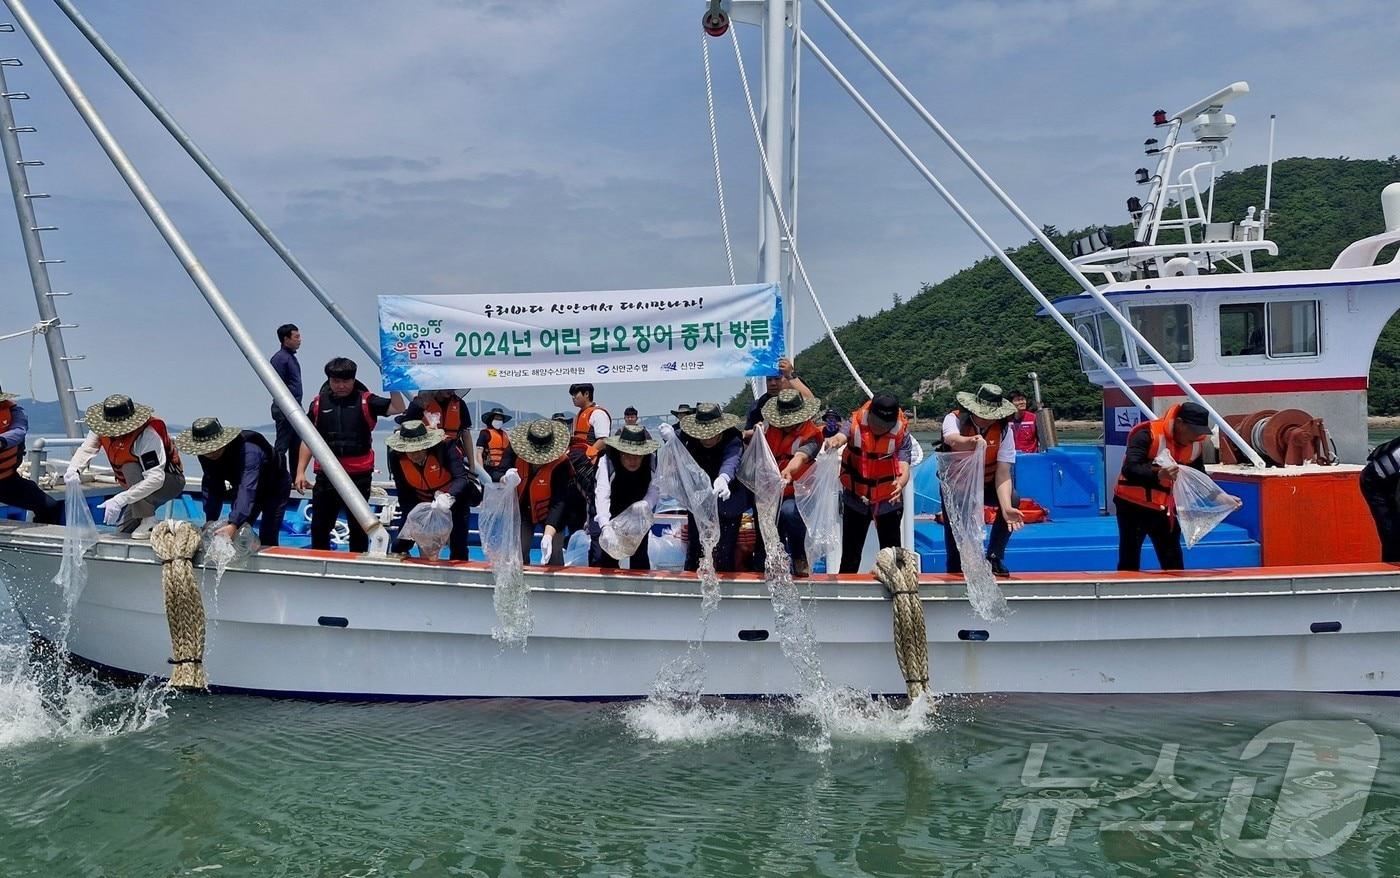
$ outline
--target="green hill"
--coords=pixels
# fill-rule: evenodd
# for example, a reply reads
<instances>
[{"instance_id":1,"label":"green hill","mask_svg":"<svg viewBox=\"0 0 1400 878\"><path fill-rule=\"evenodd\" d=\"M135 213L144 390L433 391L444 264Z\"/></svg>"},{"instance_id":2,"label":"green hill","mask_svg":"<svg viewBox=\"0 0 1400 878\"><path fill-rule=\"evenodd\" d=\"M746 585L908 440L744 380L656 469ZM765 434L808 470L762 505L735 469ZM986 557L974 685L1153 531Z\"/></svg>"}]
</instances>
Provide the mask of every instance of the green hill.
<instances>
[{"instance_id":1,"label":"green hill","mask_svg":"<svg viewBox=\"0 0 1400 878\"><path fill-rule=\"evenodd\" d=\"M990 255L938 284L926 285L906 301L838 328L837 335L870 387L896 393L903 402L938 412L951 407L955 391L989 380L1006 388L1027 387L1026 372L1039 373L1045 398L1062 418L1098 418L1101 392L1081 375L1074 345L1050 319L1035 316L1038 305ZM1383 229L1379 192L1386 184L1400 180L1400 157L1384 160L1290 158L1275 163L1270 239L1279 243L1280 257L1256 259L1256 269L1269 270L1327 267L1346 245ZM863 398L826 338L799 353L796 364L808 386L835 408L849 411ZM1370 403L1372 414L1400 414L1400 320L1391 320L1381 338L1372 367ZM1248 205L1262 205L1265 167L1258 166L1222 175L1216 183L1214 217L1241 220ZM1010 251L1013 260L1051 299L1078 292L1078 287L1037 245L1029 244ZM1047 229L1064 252L1085 230L1062 233ZM1132 238L1128 225L1112 227L1116 242ZM748 406L748 390L730 402L733 411Z\"/></svg>"}]
</instances>

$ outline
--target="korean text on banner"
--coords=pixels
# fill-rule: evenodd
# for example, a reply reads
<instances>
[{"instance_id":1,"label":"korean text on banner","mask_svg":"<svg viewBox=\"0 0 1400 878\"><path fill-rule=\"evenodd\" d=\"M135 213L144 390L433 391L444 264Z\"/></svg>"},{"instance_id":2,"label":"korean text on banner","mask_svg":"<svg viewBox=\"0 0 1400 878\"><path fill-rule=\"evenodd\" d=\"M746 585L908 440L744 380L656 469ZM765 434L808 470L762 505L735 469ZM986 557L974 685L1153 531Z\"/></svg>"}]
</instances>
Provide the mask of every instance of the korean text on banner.
<instances>
[{"instance_id":1,"label":"korean text on banner","mask_svg":"<svg viewBox=\"0 0 1400 878\"><path fill-rule=\"evenodd\" d=\"M777 360L785 354L782 305L777 283L671 289L556 293L467 294L378 297L384 390L397 391L436 388L541 385L568 383L750 377L777 374Z\"/></svg>"}]
</instances>

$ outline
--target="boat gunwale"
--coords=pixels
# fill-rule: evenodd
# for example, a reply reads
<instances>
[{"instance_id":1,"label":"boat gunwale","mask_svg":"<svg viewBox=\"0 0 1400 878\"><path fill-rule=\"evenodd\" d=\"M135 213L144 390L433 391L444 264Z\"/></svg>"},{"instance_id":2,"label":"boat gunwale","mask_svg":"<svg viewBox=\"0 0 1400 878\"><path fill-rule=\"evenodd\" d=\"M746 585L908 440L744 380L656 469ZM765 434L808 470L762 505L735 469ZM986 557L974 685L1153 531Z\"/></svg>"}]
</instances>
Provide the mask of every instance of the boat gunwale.
<instances>
[{"instance_id":1,"label":"boat gunwale","mask_svg":"<svg viewBox=\"0 0 1400 878\"><path fill-rule=\"evenodd\" d=\"M1373 563L1133 572L1105 571L1026 573L999 580L1008 602L1075 600L1358 593L1400 590L1400 564ZM327 550L268 547L253 558L230 564L229 572L276 575L280 573L346 581L493 589L489 563L473 561L428 561L395 557L377 558ZM698 579L693 572L608 570L590 567L546 568L533 565L524 568L531 590L563 594L695 598L699 596ZM806 598L827 601L888 601L872 574L819 574L797 582ZM57 556L62 552L62 527L0 521L0 549L11 547L30 554ZM148 544L104 533L90 559L160 566ZM926 602L961 603L968 601L965 582L956 575L924 573L920 575L921 599ZM735 591L726 591L724 598L769 600L763 577L753 573L719 574ZM480 579L445 579L453 571L480 574ZM644 581L651 587L642 589L627 586L629 580ZM1394 583L1365 582L1378 577L1393 577ZM286 562L297 564L297 569L285 569Z\"/></svg>"}]
</instances>

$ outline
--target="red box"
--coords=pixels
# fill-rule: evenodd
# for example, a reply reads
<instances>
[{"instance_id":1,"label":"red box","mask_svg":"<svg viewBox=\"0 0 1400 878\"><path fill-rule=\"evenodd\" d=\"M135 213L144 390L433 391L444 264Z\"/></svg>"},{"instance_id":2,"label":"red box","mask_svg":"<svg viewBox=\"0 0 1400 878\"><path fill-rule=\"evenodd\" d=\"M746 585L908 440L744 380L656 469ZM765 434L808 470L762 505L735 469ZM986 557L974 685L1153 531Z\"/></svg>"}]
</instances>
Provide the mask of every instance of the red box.
<instances>
[{"instance_id":1,"label":"red box","mask_svg":"<svg viewBox=\"0 0 1400 878\"><path fill-rule=\"evenodd\" d=\"M1281 470L1271 470L1278 475L1263 475L1241 472L1213 472L1213 476L1228 492L1230 483L1255 485L1259 497L1259 539L1261 546L1261 563L1265 566L1377 562L1380 558L1380 545L1374 523L1359 487L1359 467L1348 467L1343 469L1291 473Z\"/></svg>"}]
</instances>

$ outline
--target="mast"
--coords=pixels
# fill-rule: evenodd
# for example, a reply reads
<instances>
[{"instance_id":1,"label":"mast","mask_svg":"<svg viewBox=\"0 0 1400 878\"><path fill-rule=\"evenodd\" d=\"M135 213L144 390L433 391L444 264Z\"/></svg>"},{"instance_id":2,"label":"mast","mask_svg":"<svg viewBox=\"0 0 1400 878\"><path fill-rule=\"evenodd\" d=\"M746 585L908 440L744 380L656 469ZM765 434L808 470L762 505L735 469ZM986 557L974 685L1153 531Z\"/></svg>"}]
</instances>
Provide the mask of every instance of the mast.
<instances>
[{"instance_id":1,"label":"mast","mask_svg":"<svg viewBox=\"0 0 1400 878\"><path fill-rule=\"evenodd\" d=\"M68 293L53 293L47 265L63 261L45 258L40 232L58 228L54 226L40 226L36 218L32 201L49 195L31 193L27 177L27 167L42 165L42 161L24 160L18 135L36 130L28 126L17 126L10 101L29 98L26 93L9 91L3 71L5 66L21 67L20 59L3 59L0 63L0 139L39 316L46 328L43 333L66 436L78 438L79 413L75 396L79 389L74 387L69 365L70 361L83 358L67 356L61 328L74 326L60 321L54 301L55 297ZM14 25L2 24L0 32L13 32Z\"/></svg>"},{"instance_id":2,"label":"mast","mask_svg":"<svg viewBox=\"0 0 1400 878\"><path fill-rule=\"evenodd\" d=\"M763 0L763 63L761 121L764 138L764 148L774 180L785 181L788 114L786 110L787 78L787 43L785 31L785 16L787 0ZM758 281L764 283L780 283L783 277L783 241L777 207L768 196L763 178L764 171L760 168L760 245ZM782 290L785 312L789 310L793 297L790 290ZM784 313L785 335L790 332L791 315Z\"/></svg>"}]
</instances>

